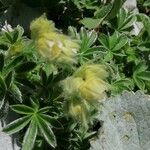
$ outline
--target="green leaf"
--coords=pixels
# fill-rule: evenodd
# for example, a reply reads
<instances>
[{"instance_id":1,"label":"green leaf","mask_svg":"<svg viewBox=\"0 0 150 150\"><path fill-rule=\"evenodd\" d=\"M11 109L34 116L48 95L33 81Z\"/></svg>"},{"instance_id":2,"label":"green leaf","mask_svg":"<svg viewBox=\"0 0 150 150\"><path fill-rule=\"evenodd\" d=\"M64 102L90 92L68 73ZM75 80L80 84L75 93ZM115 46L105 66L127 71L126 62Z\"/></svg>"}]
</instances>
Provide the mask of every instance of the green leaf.
<instances>
[{"instance_id":1,"label":"green leaf","mask_svg":"<svg viewBox=\"0 0 150 150\"><path fill-rule=\"evenodd\" d=\"M136 20L136 16L131 13L129 13L124 9L120 9L120 10L117 16L117 20L118 21L114 20L116 22L111 21L113 22L112 26L118 31L122 32L125 31L129 31L127 32L131 31L132 27L133 29L133 24ZM116 27L116 23L117 21L117 25ZM114 25L115 23L115 27Z\"/></svg>"},{"instance_id":2,"label":"green leaf","mask_svg":"<svg viewBox=\"0 0 150 150\"><path fill-rule=\"evenodd\" d=\"M11 36L11 33L7 32L5 32L5 34L6 38L10 41L9 42L13 44L13 40Z\"/></svg>"},{"instance_id":3,"label":"green leaf","mask_svg":"<svg viewBox=\"0 0 150 150\"><path fill-rule=\"evenodd\" d=\"M125 0L114 0L113 5L111 10L107 16L106 20L107 19L109 20L115 18L121 7L124 1L125 3Z\"/></svg>"},{"instance_id":4,"label":"green leaf","mask_svg":"<svg viewBox=\"0 0 150 150\"><path fill-rule=\"evenodd\" d=\"M46 72L42 69L40 69L40 74L41 80L44 86L45 85L47 84L47 76Z\"/></svg>"},{"instance_id":5,"label":"green leaf","mask_svg":"<svg viewBox=\"0 0 150 150\"><path fill-rule=\"evenodd\" d=\"M148 33L149 37L150 35L150 27L149 29L150 25L150 20L149 16L148 16L144 14L140 13L138 16L140 22L141 20L142 24L143 22L144 28Z\"/></svg>"},{"instance_id":6,"label":"green leaf","mask_svg":"<svg viewBox=\"0 0 150 150\"><path fill-rule=\"evenodd\" d=\"M107 35L103 34L102 33L99 37L99 39L98 39L103 46L107 49L109 49L109 40Z\"/></svg>"},{"instance_id":7,"label":"green leaf","mask_svg":"<svg viewBox=\"0 0 150 150\"><path fill-rule=\"evenodd\" d=\"M34 146L37 134L38 129L37 125L36 118L32 118L32 120L29 127L28 128L26 132L24 137L22 146L22 150L32 150Z\"/></svg>"},{"instance_id":8,"label":"green leaf","mask_svg":"<svg viewBox=\"0 0 150 150\"><path fill-rule=\"evenodd\" d=\"M141 79L146 81L150 81L150 71L143 71L145 72L141 72L137 74L137 77Z\"/></svg>"},{"instance_id":9,"label":"green leaf","mask_svg":"<svg viewBox=\"0 0 150 150\"><path fill-rule=\"evenodd\" d=\"M134 72L135 75L142 72L146 71L147 67L146 65L141 62L135 67Z\"/></svg>"},{"instance_id":10,"label":"green leaf","mask_svg":"<svg viewBox=\"0 0 150 150\"><path fill-rule=\"evenodd\" d=\"M150 7L150 0L148 0L144 2L143 6L146 7Z\"/></svg>"},{"instance_id":11,"label":"green leaf","mask_svg":"<svg viewBox=\"0 0 150 150\"><path fill-rule=\"evenodd\" d=\"M47 125L47 124L39 115L38 117L38 126L46 141L54 148L57 146L56 139L55 135L54 134L49 125Z\"/></svg>"},{"instance_id":12,"label":"green leaf","mask_svg":"<svg viewBox=\"0 0 150 150\"><path fill-rule=\"evenodd\" d=\"M133 78L136 84L139 88L140 90L144 90L145 88L145 82L144 84L143 80L139 79L135 77Z\"/></svg>"},{"instance_id":13,"label":"green leaf","mask_svg":"<svg viewBox=\"0 0 150 150\"><path fill-rule=\"evenodd\" d=\"M45 114L40 114L40 117L46 122L48 123L46 124L49 124L53 127L61 129L63 128L62 124L56 119L55 118Z\"/></svg>"},{"instance_id":14,"label":"green leaf","mask_svg":"<svg viewBox=\"0 0 150 150\"><path fill-rule=\"evenodd\" d=\"M11 84L13 81L14 75L12 70L11 72L9 72L5 79L5 83L7 87L7 90L11 85Z\"/></svg>"},{"instance_id":15,"label":"green leaf","mask_svg":"<svg viewBox=\"0 0 150 150\"><path fill-rule=\"evenodd\" d=\"M81 42L80 51L81 52L85 53L95 42L97 38L97 33L96 32L92 30L93 31L87 31L86 29L82 28L81 27L80 34L80 38Z\"/></svg>"},{"instance_id":16,"label":"green leaf","mask_svg":"<svg viewBox=\"0 0 150 150\"><path fill-rule=\"evenodd\" d=\"M11 61L9 65L6 67L8 70L12 68L14 69L14 67L15 67L21 63L24 59L24 55L23 57L22 55L15 58L15 59Z\"/></svg>"},{"instance_id":17,"label":"green leaf","mask_svg":"<svg viewBox=\"0 0 150 150\"><path fill-rule=\"evenodd\" d=\"M112 83L112 87L111 90L112 88L111 92L115 95L122 92L122 91L127 90L132 90L134 86L132 80L130 79L125 78L125 79L116 80L116 81Z\"/></svg>"},{"instance_id":18,"label":"green leaf","mask_svg":"<svg viewBox=\"0 0 150 150\"><path fill-rule=\"evenodd\" d=\"M113 53L110 51L108 51L104 57L104 60L107 62L111 61L113 58Z\"/></svg>"},{"instance_id":19,"label":"green leaf","mask_svg":"<svg viewBox=\"0 0 150 150\"><path fill-rule=\"evenodd\" d=\"M0 54L0 72L2 72L4 65L4 56L1 52Z\"/></svg>"},{"instance_id":20,"label":"green leaf","mask_svg":"<svg viewBox=\"0 0 150 150\"><path fill-rule=\"evenodd\" d=\"M113 47L112 51L117 51L121 49L121 48L127 44L128 40L129 39L125 36L121 36L119 37L118 38L118 42L114 48Z\"/></svg>"},{"instance_id":21,"label":"green leaf","mask_svg":"<svg viewBox=\"0 0 150 150\"><path fill-rule=\"evenodd\" d=\"M131 27L133 27L133 23L136 21L136 17L134 16L129 17L126 21L125 21L123 25L119 27L119 29L124 30L126 30L130 28Z\"/></svg>"},{"instance_id":22,"label":"green leaf","mask_svg":"<svg viewBox=\"0 0 150 150\"><path fill-rule=\"evenodd\" d=\"M22 129L30 122L31 118L30 116L27 116L20 118L12 122L5 127L3 128L3 132L7 133L8 134L13 134L21 130Z\"/></svg>"},{"instance_id":23,"label":"green leaf","mask_svg":"<svg viewBox=\"0 0 150 150\"><path fill-rule=\"evenodd\" d=\"M138 45L138 49L141 51L150 51L150 42L148 41L144 42L143 42Z\"/></svg>"},{"instance_id":24,"label":"green leaf","mask_svg":"<svg viewBox=\"0 0 150 150\"><path fill-rule=\"evenodd\" d=\"M13 39L13 43L17 42L19 34L19 33L16 29L14 32Z\"/></svg>"},{"instance_id":25,"label":"green leaf","mask_svg":"<svg viewBox=\"0 0 150 150\"><path fill-rule=\"evenodd\" d=\"M120 9L120 10L117 17L119 18L117 18L118 28L121 28L125 21L128 16L127 13L128 12L124 9Z\"/></svg>"},{"instance_id":26,"label":"green leaf","mask_svg":"<svg viewBox=\"0 0 150 150\"><path fill-rule=\"evenodd\" d=\"M19 39L22 38L23 34L24 34L24 30L23 27L22 27L19 25L17 25L16 29L18 32L19 33L18 36Z\"/></svg>"},{"instance_id":27,"label":"green leaf","mask_svg":"<svg viewBox=\"0 0 150 150\"><path fill-rule=\"evenodd\" d=\"M119 37L116 31L115 33L114 31L113 35L108 37L109 41L109 49L113 49L115 46L116 44L117 46Z\"/></svg>"},{"instance_id":28,"label":"green leaf","mask_svg":"<svg viewBox=\"0 0 150 150\"><path fill-rule=\"evenodd\" d=\"M93 29L98 27L102 21L102 19L97 19L89 18L85 18L79 21L85 26L85 27L89 29Z\"/></svg>"},{"instance_id":29,"label":"green leaf","mask_svg":"<svg viewBox=\"0 0 150 150\"><path fill-rule=\"evenodd\" d=\"M80 39L80 37L78 33L76 28L72 26L69 26L68 29L68 35L72 37L73 38Z\"/></svg>"},{"instance_id":30,"label":"green leaf","mask_svg":"<svg viewBox=\"0 0 150 150\"><path fill-rule=\"evenodd\" d=\"M16 104L18 105L13 105L12 104L11 109L17 113L22 114L33 114L34 113L34 109L28 106L21 104Z\"/></svg>"},{"instance_id":31,"label":"green leaf","mask_svg":"<svg viewBox=\"0 0 150 150\"><path fill-rule=\"evenodd\" d=\"M16 67L15 70L17 73L23 73L28 72L32 70L36 67L36 63L34 62L26 62L24 63L23 63Z\"/></svg>"},{"instance_id":32,"label":"green leaf","mask_svg":"<svg viewBox=\"0 0 150 150\"><path fill-rule=\"evenodd\" d=\"M37 99L33 99L35 100L31 99L31 104L34 109L37 110L39 109L39 103Z\"/></svg>"},{"instance_id":33,"label":"green leaf","mask_svg":"<svg viewBox=\"0 0 150 150\"><path fill-rule=\"evenodd\" d=\"M98 10L94 12L95 19L96 18L100 18L98 19L103 18L104 19L108 14L111 10L112 8L112 4L110 3L106 4L108 5L103 5L101 8L97 9Z\"/></svg>"},{"instance_id":34,"label":"green leaf","mask_svg":"<svg viewBox=\"0 0 150 150\"><path fill-rule=\"evenodd\" d=\"M50 106L46 106L46 107L40 109L39 112L40 113L45 113L49 112L49 111L51 107Z\"/></svg>"},{"instance_id":35,"label":"green leaf","mask_svg":"<svg viewBox=\"0 0 150 150\"><path fill-rule=\"evenodd\" d=\"M13 97L21 103L22 103L23 99L22 98L22 94L20 90L16 84L12 83L10 88L10 92L11 92Z\"/></svg>"},{"instance_id":36,"label":"green leaf","mask_svg":"<svg viewBox=\"0 0 150 150\"><path fill-rule=\"evenodd\" d=\"M0 74L0 90L5 91L7 88L5 83L2 77L1 76Z\"/></svg>"}]
</instances>

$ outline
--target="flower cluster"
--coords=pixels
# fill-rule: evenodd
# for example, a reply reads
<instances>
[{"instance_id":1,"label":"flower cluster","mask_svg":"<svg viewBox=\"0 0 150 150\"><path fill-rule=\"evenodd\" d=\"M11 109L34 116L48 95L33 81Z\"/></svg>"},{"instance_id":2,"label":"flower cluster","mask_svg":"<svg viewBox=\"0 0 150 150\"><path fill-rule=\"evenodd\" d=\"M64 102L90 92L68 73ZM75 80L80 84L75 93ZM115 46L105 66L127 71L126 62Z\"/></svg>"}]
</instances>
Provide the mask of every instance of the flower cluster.
<instances>
[{"instance_id":1,"label":"flower cluster","mask_svg":"<svg viewBox=\"0 0 150 150\"><path fill-rule=\"evenodd\" d=\"M67 113L75 119L79 120L84 126L87 126L88 122L88 118L90 114L91 108L94 105L98 102L105 99L106 97L106 92L108 89L108 85L105 80L107 78L108 74L104 67L105 66L103 66L99 64L84 64L78 68L72 75L61 82L61 85L63 90L63 94L66 101L67 111ZM71 65L73 64L77 64L77 60L76 58L79 48L79 43L75 40L65 35L60 33L55 27L54 23L52 21L48 21L45 17L41 16L43 17L38 18L32 22L30 27L31 31L31 36L33 40L34 40L38 51L41 56L47 59L51 62L55 64L67 64Z\"/></svg>"},{"instance_id":2,"label":"flower cluster","mask_svg":"<svg viewBox=\"0 0 150 150\"><path fill-rule=\"evenodd\" d=\"M107 71L105 70L104 66L97 64L87 64L82 66L70 77L66 78L63 82L63 88L66 99L70 100L69 107L69 111L71 116L78 119L83 122L85 123L87 119L89 107L100 101L104 100L106 97L106 92L108 89L108 85L105 81L105 80L108 75Z\"/></svg>"}]
</instances>

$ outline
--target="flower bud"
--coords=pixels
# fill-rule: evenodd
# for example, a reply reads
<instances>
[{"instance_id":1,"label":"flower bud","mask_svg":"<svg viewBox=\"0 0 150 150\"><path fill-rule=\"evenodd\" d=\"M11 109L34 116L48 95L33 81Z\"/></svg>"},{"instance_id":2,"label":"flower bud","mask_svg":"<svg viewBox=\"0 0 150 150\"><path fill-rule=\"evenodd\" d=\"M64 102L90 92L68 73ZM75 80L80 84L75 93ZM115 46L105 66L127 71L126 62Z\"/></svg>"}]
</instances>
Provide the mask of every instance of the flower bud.
<instances>
[{"instance_id":1,"label":"flower bud","mask_svg":"<svg viewBox=\"0 0 150 150\"><path fill-rule=\"evenodd\" d=\"M40 17L32 22L30 27L31 31L31 36L35 41L37 49L40 55L45 58L55 63L70 64L77 63L76 56L76 54L79 48L79 44L74 40L67 36L57 32L53 22L52 21L48 21L46 18L42 17Z\"/></svg>"}]
</instances>

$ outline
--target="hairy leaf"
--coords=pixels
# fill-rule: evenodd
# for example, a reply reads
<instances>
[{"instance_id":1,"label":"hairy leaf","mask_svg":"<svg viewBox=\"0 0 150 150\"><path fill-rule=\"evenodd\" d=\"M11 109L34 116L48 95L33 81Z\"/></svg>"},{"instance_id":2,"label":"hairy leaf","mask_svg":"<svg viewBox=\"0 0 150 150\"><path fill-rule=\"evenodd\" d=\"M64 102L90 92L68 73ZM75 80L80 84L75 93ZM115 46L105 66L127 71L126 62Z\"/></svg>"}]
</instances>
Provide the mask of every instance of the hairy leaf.
<instances>
[{"instance_id":1,"label":"hairy leaf","mask_svg":"<svg viewBox=\"0 0 150 150\"><path fill-rule=\"evenodd\" d=\"M30 116L27 116L20 118L12 122L5 127L4 126L3 131L9 134L13 134L19 131L25 127L29 122L31 119L31 117Z\"/></svg>"},{"instance_id":2,"label":"hairy leaf","mask_svg":"<svg viewBox=\"0 0 150 150\"><path fill-rule=\"evenodd\" d=\"M16 104L18 105L13 105L12 104L11 109L17 113L22 114L30 114L34 113L34 109L28 106L20 104Z\"/></svg>"},{"instance_id":3,"label":"hairy leaf","mask_svg":"<svg viewBox=\"0 0 150 150\"><path fill-rule=\"evenodd\" d=\"M38 124L39 128L45 139L51 146L55 148L57 145L55 136L49 125L39 116L38 117Z\"/></svg>"},{"instance_id":4,"label":"hairy leaf","mask_svg":"<svg viewBox=\"0 0 150 150\"><path fill-rule=\"evenodd\" d=\"M37 134L37 129L38 131L36 119L34 118L33 118L30 124L30 125L27 130L24 137L22 146L22 150L32 150L34 146Z\"/></svg>"}]
</instances>

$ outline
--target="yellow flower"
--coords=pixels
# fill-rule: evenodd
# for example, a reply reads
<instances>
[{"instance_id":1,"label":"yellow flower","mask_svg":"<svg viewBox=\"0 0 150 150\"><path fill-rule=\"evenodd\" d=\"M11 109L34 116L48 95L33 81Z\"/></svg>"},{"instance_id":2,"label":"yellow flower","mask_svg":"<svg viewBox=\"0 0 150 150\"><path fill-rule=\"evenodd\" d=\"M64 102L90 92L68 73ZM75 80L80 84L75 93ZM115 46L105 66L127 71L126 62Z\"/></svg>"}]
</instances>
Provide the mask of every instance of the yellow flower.
<instances>
[{"instance_id":1,"label":"yellow flower","mask_svg":"<svg viewBox=\"0 0 150 150\"><path fill-rule=\"evenodd\" d=\"M51 41L45 40L45 38L40 38L36 43L39 53L45 58L47 58L51 60L52 61L60 56L61 52L61 48L60 50L59 45Z\"/></svg>"},{"instance_id":2,"label":"yellow flower","mask_svg":"<svg viewBox=\"0 0 150 150\"><path fill-rule=\"evenodd\" d=\"M75 72L74 76L81 77L85 79L85 80L91 77L97 77L102 79L106 79L108 76L108 74L103 65L97 64L86 64L82 66Z\"/></svg>"},{"instance_id":3,"label":"yellow flower","mask_svg":"<svg viewBox=\"0 0 150 150\"><path fill-rule=\"evenodd\" d=\"M100 79L96 77L91 77L93 78L89 78L84 82L85 83L81 85L79 89L81 96L82 97L89 102L91 102L104 99L105 97L106 99L106 96L105 91L108 90L107 85L107 83L101 79Z\"/></svg>"},{"instance_id":4,"label":"yellow flower","mask_svg":"<svg viewBox=\"0 0 150 150\"><path fill-rule=\"evenodd\" d=\"M58 32L54 25L55 24L51 21L48 21L46 18L42 17L40 17L32 22L30 27L31 31L31 36L35 41L39 54L45 58L56 63L67 63L69 64L76 63L76 54L79 48L79 44L74 40L69 37Z\"/></svg>"},{"instance_id":5,"label":"yellow flower","mask_svg":"<svg viewBox=\"0 0 150 150\"><path fill-rule=\"evenodd\" d=\"M91 110L89 109L92 108L93 104L96 104L97 106L97 102L98 102L105 99L106 97L106 92L108 89L108 85L104 80L108 75L106 70L105 70L104 66L96 64L92 64L90 65L84 65L79 68L72 76L65 79L62 83L64 93L64 97L68 100L69 110L69 114L74 118L78 120L86 127L88 126L89 118L88 119Z\"/></svg>"},{"instance_id":6,"label":"yellow flower","mask_svg":"<svg viewBox=\"0 0 150 150\"><path fill-rule=\"evenodd\" d=\"M92 102L98 100L104 99L106 96L105 91L109 90L108 89L108 85L104 80L108 75L107 71L105 70L104 66L97 64L87 64L82 66L75 72L74 76L77 77L83 78L84 82L79 88L79 92L82 98L83 98L89 102Z\"/></svg>"},{"instance_id":7,"label":"yellow flower","mask_svg":"<svg viewBox=\"0 0 150 150\"><path fill-rule=\"evenodd\" d=\"M81 122L82 126L83 125L86 129L88 125L88 111L85 105L81 104L79 104L71 103L69 107L69 113L71 116L72 117L77 120Z\"/></svg>"},{"instance_id":8,"label":"yellow flower","mask_svg":"<svg viewBox=\"0 0 150 150\"><path fill-rule=\"evenodd\" d=\"M46 17L44 16L42 16L32 21L31 26L30 24L31 36L34 40L35 39L42 37L43 37L44 34L47 33L55 32L56 30L54 23L52 21L48 21Z\"/></svg>"},{"instance_id":9,"label":"yellow flower","mask_svg":"<svg viewBox=\"0 0 150 150\"><path fill-rule=\"evenodd\" d=\"M63 82L63 88L64 94L67 98L70 97L74 97L75 96L76 98L78 93L79 95L79 89L80 87L84 82L82 78L77 78L70 77L66 78Z\"/></svg>"},{"instance_id":10,"label":"yellow flower","mask_svg":"<svg viewBox=\"0 0 150 150\"><path fill-rule=\"evenodd\" d=\"M69 108L69 111L70 115L74 117L75 118L80 117L81 119L81 117L84 113L84 111L81 105L77 104L78 105L73 105L72 102Z\"/></svg>"},{"instance_id":11,"label":"yellow flower","mask_svg":"<svg viewBox=\"0 0 150 150\"><path fill-rule=\"evenodd\" d=\"M69 77L63 81L63 85L64 95L71 97L79 97L91 103L91 102L95 102L103 99L106 98L106 92L108 89L108 85L104 80L108 75L103 66L94 64L95 65L88 65L82 66L76 71L72 77Z\"/></svg>"}]
</instances>

